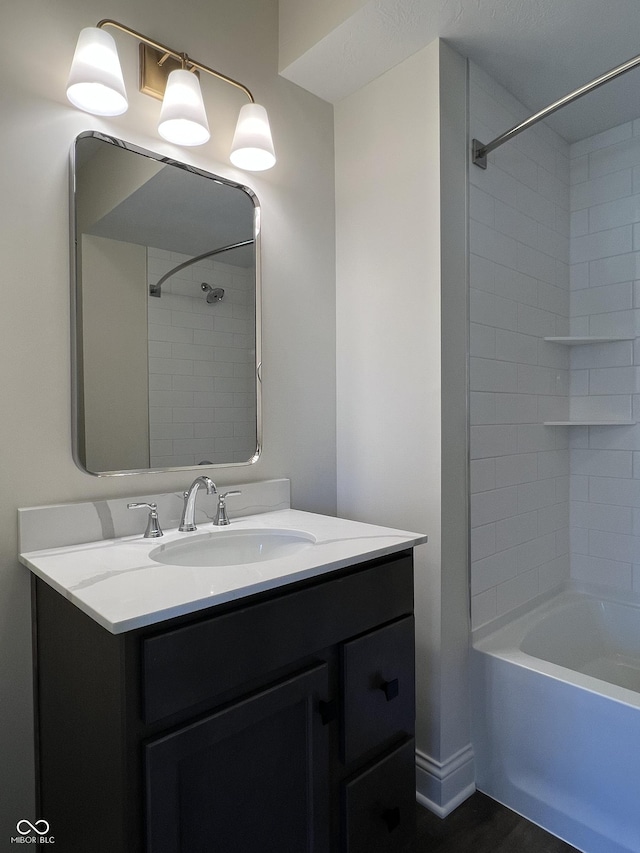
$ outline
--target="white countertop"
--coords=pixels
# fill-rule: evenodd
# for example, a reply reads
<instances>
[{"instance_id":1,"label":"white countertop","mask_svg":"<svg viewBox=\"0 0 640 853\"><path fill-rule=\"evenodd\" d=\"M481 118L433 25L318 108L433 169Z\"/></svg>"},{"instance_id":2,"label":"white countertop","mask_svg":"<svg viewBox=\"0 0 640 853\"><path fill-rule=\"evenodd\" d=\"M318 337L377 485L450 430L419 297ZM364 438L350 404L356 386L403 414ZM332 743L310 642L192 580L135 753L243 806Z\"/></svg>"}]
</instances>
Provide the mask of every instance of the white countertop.
<instances>
[{"instance_id":1,"label":"white countertop","mask_svg":"<svg viewBox=\"0 0 640 853\"><path fill-rule=\"evenodd\" d=\"M217 528L209 524L200 524L196 533L181 533L174 529L166 531L161 539L145 539L139 535L20 553L20 561L34 573L109 631L116 634L275 588L409 548L427 541L426 535L289 509L244 516L235 520L227 527ZM229 531L265 529L270 528L305 532L315 538L315 543L296 554L247 564L215 567L171 566L156 562L149 557L150 552L162 545L207 533L222 537Z\"/></svg>"}]
</instances>

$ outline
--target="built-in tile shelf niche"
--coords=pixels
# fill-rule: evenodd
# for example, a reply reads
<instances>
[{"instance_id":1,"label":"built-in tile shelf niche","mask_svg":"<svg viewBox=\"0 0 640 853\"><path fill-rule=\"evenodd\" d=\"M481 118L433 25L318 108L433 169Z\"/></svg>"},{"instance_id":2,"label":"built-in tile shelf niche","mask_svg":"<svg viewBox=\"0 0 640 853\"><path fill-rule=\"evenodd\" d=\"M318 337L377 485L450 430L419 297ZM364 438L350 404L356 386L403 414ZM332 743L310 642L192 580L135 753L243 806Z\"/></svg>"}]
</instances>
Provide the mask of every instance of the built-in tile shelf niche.
<instances>
[{"instance_id":1,"label":"built-in tile shelf niche","mask_svg":"<svg viewBox=\"0 0 640 853\"><path fill-rule=\"evenodd\" d=\"M566 346L578 346L617 342L622 341L634 340L634 337L624 336L548 336L543 339L550 342ZM554 426L602 426L633 425L637 421L630 419L599 419L574 419L563 421L545 421L543 425Z\"/></svg>"}]
</instances>

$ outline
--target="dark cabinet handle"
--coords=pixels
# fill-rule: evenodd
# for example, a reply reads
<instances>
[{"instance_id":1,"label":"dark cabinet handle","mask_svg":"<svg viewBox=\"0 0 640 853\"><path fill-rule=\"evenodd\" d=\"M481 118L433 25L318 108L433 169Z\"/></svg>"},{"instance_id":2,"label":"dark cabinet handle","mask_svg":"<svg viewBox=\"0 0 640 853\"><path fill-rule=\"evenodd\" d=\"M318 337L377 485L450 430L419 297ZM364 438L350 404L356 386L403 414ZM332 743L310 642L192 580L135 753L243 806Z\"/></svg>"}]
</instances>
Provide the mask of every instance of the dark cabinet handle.
<instances>
[{"instance_id":1,"label":"dark cabinet handle","mask_svg":"<svg viewBox=\"0 0 640 853\"><path fill-rule=\"evenodd\" d=\"M397 678L389 681L385 681L380 685L380 689L385 693L386 699L388 701L390 701L398 696L399 690L399 682Z\"/></svg>"},{"instance_id":2,"label":"dark cabinet handle","mask_svg":"<svg viewBox=\"0 0 640 853\"><path fill-rule=\"evenodd\" d=\"M400 807L394 807L385 810L380 814L387 827L389 833L393 832L400 824Z\"/></svg>"},{"instance_id":3,"label":"dark cabinet handle","mask_svg":"<svg viewBox=\"0 0 640 853\"><path fill-rule=\"evenodd\" d=\"M319 700L318 708L321 718L322 724L326 725L337 718L338 708L337 699L327 701Z\"/></svg>"}]
</instances>

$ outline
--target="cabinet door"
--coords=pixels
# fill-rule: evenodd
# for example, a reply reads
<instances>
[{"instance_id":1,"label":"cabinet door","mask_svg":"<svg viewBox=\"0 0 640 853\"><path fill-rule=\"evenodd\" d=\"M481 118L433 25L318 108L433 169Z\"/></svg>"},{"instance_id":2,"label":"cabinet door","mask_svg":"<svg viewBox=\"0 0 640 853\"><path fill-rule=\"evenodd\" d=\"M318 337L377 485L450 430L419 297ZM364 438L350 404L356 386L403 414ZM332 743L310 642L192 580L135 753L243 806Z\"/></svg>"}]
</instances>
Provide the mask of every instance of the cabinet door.
<instances>
[{"instance_id":1,"label":"cabinet door","mask_svg":"<svg viewBox=\"0 0 640 853\"><path fill-rule=\"evenodd\" d=\"M211 853L214 849L228 853L262 853L266 850L322 853L329 848L328 735L318 710L319 701L328 700L328 666L324 662L146 745L145 750L147 850L151 853Z\"/></svg>"}]
</instances>

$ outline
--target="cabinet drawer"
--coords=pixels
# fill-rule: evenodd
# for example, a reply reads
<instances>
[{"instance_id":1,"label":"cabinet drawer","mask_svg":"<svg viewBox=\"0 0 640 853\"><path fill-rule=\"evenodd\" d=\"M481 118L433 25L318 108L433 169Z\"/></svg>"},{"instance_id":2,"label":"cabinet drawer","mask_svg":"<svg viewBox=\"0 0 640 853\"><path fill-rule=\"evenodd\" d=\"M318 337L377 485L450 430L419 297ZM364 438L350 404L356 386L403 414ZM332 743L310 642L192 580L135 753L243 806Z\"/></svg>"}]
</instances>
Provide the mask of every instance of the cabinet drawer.
<instances>
[{"instance_id":1,"label":"cabinet drawer","mask_svg":"<svg viewBox=\"0 0 640 853\"><path fill-rule=\"evenodd\" d=\"M251 680L336 644L346 637L357 635L413 611L413 572L412 555L407 553L369 563L366 567L258 602L250 603L221 615L217 615L142 639L142 673L143 719L147 724L206 702L212 704L216 697L240 687Z\"/></svg>"},{"instance_id":2,"label":"cabinet drawer","mask_svg":"<svg viewBox=\"0 0 640 853\"><path fill-rule=\"evenodd\" d=\"M415 757L414 740L410 739L383 759L348 781L343 788L343 810L344 848L347 853L395 853L404 849L415 835Z\"/></svg>"},{"instance_id":3,"label":"cabinet drawer","mask_svg":"<svg viewBox=\"0 0 640 853\"><path fill-rule=\"evenodd\" d=\"M342 646L343 754L344 763L348 763L398 734L413 735L415 723L414 626L414 617L408 616L346 643Z\"/></svg>"}]
</instances>

